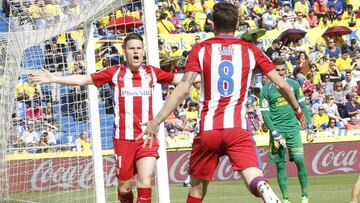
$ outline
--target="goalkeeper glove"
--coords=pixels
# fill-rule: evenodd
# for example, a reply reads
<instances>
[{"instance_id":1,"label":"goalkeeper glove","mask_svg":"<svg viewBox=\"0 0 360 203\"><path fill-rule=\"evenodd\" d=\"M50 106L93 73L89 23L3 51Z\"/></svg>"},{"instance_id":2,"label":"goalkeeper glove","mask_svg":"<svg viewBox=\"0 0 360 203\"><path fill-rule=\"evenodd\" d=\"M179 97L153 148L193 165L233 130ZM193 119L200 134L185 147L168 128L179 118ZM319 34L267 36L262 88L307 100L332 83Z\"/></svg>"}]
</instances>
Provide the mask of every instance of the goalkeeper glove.
<instances>
[{"instance_id":1,"label":"goalkeeper glove","mask_svg":"<svg viewBox=\"0 0 360 203\"><path fill-rule=\"evenodd\" d=\"M314 135L313 126L312 124L308 124L307 129L307 134L306 138L307 142L313 142L314 140Z\"/></svg>"},{"instance_id":2,"label":"goalkeeper glove","mask_svg":"<svg viewBox=\"0 0 360 203\"><path fill-rule=\"evenodd\" d=\"M287 148L286 141L275 129L273 132L272 130L272 134L274 139L274 145L275 149L279 149L281 146L286 149Z\"/></svg>"}]
</instances>

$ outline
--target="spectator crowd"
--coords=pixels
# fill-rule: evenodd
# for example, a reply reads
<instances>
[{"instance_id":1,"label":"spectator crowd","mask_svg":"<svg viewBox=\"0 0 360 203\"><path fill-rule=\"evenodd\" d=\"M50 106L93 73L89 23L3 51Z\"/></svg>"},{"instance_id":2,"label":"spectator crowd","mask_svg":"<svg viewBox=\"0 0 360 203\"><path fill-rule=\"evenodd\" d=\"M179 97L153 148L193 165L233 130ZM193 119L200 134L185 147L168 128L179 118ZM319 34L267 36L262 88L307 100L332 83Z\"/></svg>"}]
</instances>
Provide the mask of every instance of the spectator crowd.
<instances>
[{"instance_id":1,"label":"spectator crowd","mask_svg":"<svg viewBox=\"0 0 360 203\"><path fill-rule=\"evenodd\" d=\"M292 43L288 43L274 39L270 47L265 48L256 39L252 41L271 59L281 58L286 61L288 77L295 79L300 83L313 119L314 130L325 133L330 136L337 136L342 129L353 130L360 130L360 53L359 38L354 37L347 41L337 34L318 38L320 39L308 49L302 46L302 40ZM227 0L237 6L239 13L238 31L243 32L253 29L262 28L266 30L286 30L294 28L304 30L342 26L360 28L360 3L356 0ZM53 85L46 88L21 77L18 85L13 117L12 134L9 145L13 147L28 147L57 145L56 135L61 129L61 123L54 112L54 105L65 103L69 104L63 110L77 122L86 122L88 118L87 111L88 103L86 89L81 87L67 89L66 95L62 94L60 85ZM124 58L115 43L121 43L121 39L129 32L144 32L142 25L135 22L143 19L141 1L129 1L129 3L98 19L95 23L96 28L94 33L101 41L95 50L96 70L123 63ZM195 33L192 45L201 42L201 32L212 32L213 28L211 13L213 5L220 1L212 0L161 0L155 1L157 8L157 28L159 34L169 35L183 33ZM84 58L84 52L82 27L80 26L74 31L63 33L46 42L43 46L44 63L40 66L57 74L86 74L86 65ZM198 113L201 108L201 82L196 82L193 86L184 102L165 121L168 148L190 147L197 131ZM31 27L41 28L52 22L62 21L86 6L86 1L37 1L23 5L23 12L27 12L36 21ZM256 136L268 135L268 129L262 120L259 108L259 93L264 83L268 82L266 78L258 72L253 78L247 101L247 122L249 130ZM162 69L174 73L182 73L188 51L180 51L177 43L173 44L168 52L165 48L165 40L159 37L159 52ZM89 134L80 130L76 138L67 142L74 143L73 150L89 150ZM101 99L105 104L106 114L113 113L110 91L106 87L99 90ZM164 102L175 88L170 85L162 87ZM130 23L120 26L115 20L131 16ZM47 148L38 148L35 152L49 152ZM25 109L20 117L19 106ZM18 118L25 118L25 121Z\"/></svg>"}]
</instances>

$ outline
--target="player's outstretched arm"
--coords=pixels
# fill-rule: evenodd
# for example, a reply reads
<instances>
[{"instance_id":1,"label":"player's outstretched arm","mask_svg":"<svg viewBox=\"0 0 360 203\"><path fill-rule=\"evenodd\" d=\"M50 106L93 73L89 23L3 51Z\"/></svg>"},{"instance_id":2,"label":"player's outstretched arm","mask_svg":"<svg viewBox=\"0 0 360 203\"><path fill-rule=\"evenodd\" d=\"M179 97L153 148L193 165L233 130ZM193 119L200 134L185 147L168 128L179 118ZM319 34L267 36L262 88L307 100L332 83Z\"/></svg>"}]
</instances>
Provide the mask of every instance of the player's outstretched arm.
<instances>
[{"instance_id":1,"label":"player's outstretched arm","mask_svg":"<svg viewBox=\"0 0 360 203\"><path fill-rule=\"evenodd\" d=\"M183 73L176 73L178 74L174 74L174 81L173 79L172 84L176 85L180 83L184 75ZM200 82L201 80L201 76L198 74L194 80L193 83Z\"/></svg>"},{"instance_id":2,"label":"player's outstretched arm","mask_svg":"<svg viewBox=\"0 0 360 203\"><path fill-rule=\"evenodd\" d=\"M91 85L93 84L93 81L90 75L77 75L61 76L57 76L44 69L41 69L43 70L39 73L31 76L30 79L35 82L38 83L54 83L68 85L72 86Z\"/></svg>"},{"instance_id":3,"label":"player's outstretched arm","mask_svg":"<svg viewBox=\"0 0 360 203\"><path fill-rule=\"evenodd\" d=\"M274 70L271 70L267 75L268 78L274 83L281 94L283 96L293 109L295 113L295 114L299 121L302 128L306 129L307 125L307 122L303 112L300 107L298 102L297 101L290 85Z\"/></svg>"}]
</instances>

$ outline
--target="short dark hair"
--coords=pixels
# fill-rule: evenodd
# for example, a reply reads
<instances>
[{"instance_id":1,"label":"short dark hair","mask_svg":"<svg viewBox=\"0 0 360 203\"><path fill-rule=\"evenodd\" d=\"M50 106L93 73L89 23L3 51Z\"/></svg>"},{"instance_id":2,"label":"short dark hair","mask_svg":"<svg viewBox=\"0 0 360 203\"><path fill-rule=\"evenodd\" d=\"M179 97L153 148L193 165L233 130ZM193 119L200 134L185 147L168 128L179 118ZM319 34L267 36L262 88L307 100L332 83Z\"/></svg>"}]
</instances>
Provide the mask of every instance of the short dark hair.
<instances>
[{"instance_id":1,"label":"short dark hair","mask_svg":"<svg viewBox=\"0 0 360 203\"><path fill-rule=\"evenodd\" d=\"M272 44L276 44L280 45L280 40L276 39L275 38L272 42Z\"/></svg>"},{"instance_id":2,"label":"short dark hair","mask_svg":"<svg viewBox=\"0 0 360 203\"><path fill-rule=\"evenodd\" d=\"M213 8L213 12L212 16L214 24L214 27L216 31L226 33L235 32L238 19L238 11L235 5L228 3L216 3Z\"/></svg>"},{"instance_id":3,"label":"short dark hair","mask_svg":"<svg viewBox=\"0 0 360 203\"><path fill-rule=\"evenodd\" d=\"M261 90L260 88L256 87L252 89L252 92L255 94L259 94Z\"/></svg>"},{"instance_id":4,"label":"short dark hair","mask_svg":"<svg viewBox=\"0 0 360 203\"><path fill-rule=\"evenodd\" d=\"M124 40L124 47L126 47L128 41L133 40L133 39L140 40L142 43L143 41L143 39L141 35L137 33L132 33L128 34Z\"/></svg>"},{"instance_id":5,"label":"short dark hair","mask_svg":"<svg viewBox=\"0 0 360 203\"><path fill-rule=\"evenodd\" d=\"M285 65L286 63L286 61L285 60L280 58L277 58L273 60L273 64L276 65Z\"/></svg>"},{"instance_id":6,"label":"short dark hair","mask_svg":"<svg viewBox=\"0 0 360 203\"><path fill-rule=\"evenodd\" d=\"M161 19L159 20L163 20L166 19L168 15L166 14L168 13L161 13L159 18Z\"/></svg>"}]
</instances>

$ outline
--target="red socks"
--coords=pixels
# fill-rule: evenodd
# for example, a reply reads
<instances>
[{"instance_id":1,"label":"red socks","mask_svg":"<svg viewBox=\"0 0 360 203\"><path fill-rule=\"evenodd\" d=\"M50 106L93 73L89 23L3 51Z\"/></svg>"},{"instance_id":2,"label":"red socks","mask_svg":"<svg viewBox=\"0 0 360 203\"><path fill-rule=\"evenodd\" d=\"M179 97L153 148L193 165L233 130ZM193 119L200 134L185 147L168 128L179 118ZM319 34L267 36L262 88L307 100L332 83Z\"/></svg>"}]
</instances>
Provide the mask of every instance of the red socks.
<instances>
[{"instance_id":1,"label":"red socks","mask_svg":"<svg viewBox=\"0 0 360 203\"><path fill-rule=\"evenodd\" d=\"M119 199L121 203L133 203L133 195L132 191L128 192L130 193L122 194L118 191L118 199Z\"/></svg>"},{"instance_id":2,"label":"red socks","mask_svg":"<svg viewBox=\"0 0 360 203\"><path fill-rule=\"evenodd\" d=\"M202 203L202 199L200 198L194 197L189 194L188 193L187 202L185 203Z\"/></svg>"},{"instance_id":3,"label":"red socks","mask_svg":"<svg viewBox=\"0 0 360 203\"><path fill-rule=\"evenodd\" d=\"M137 188L138 195L137 199L137 203L151 203L151 188Z\"/></svg>"}]
</instances>

